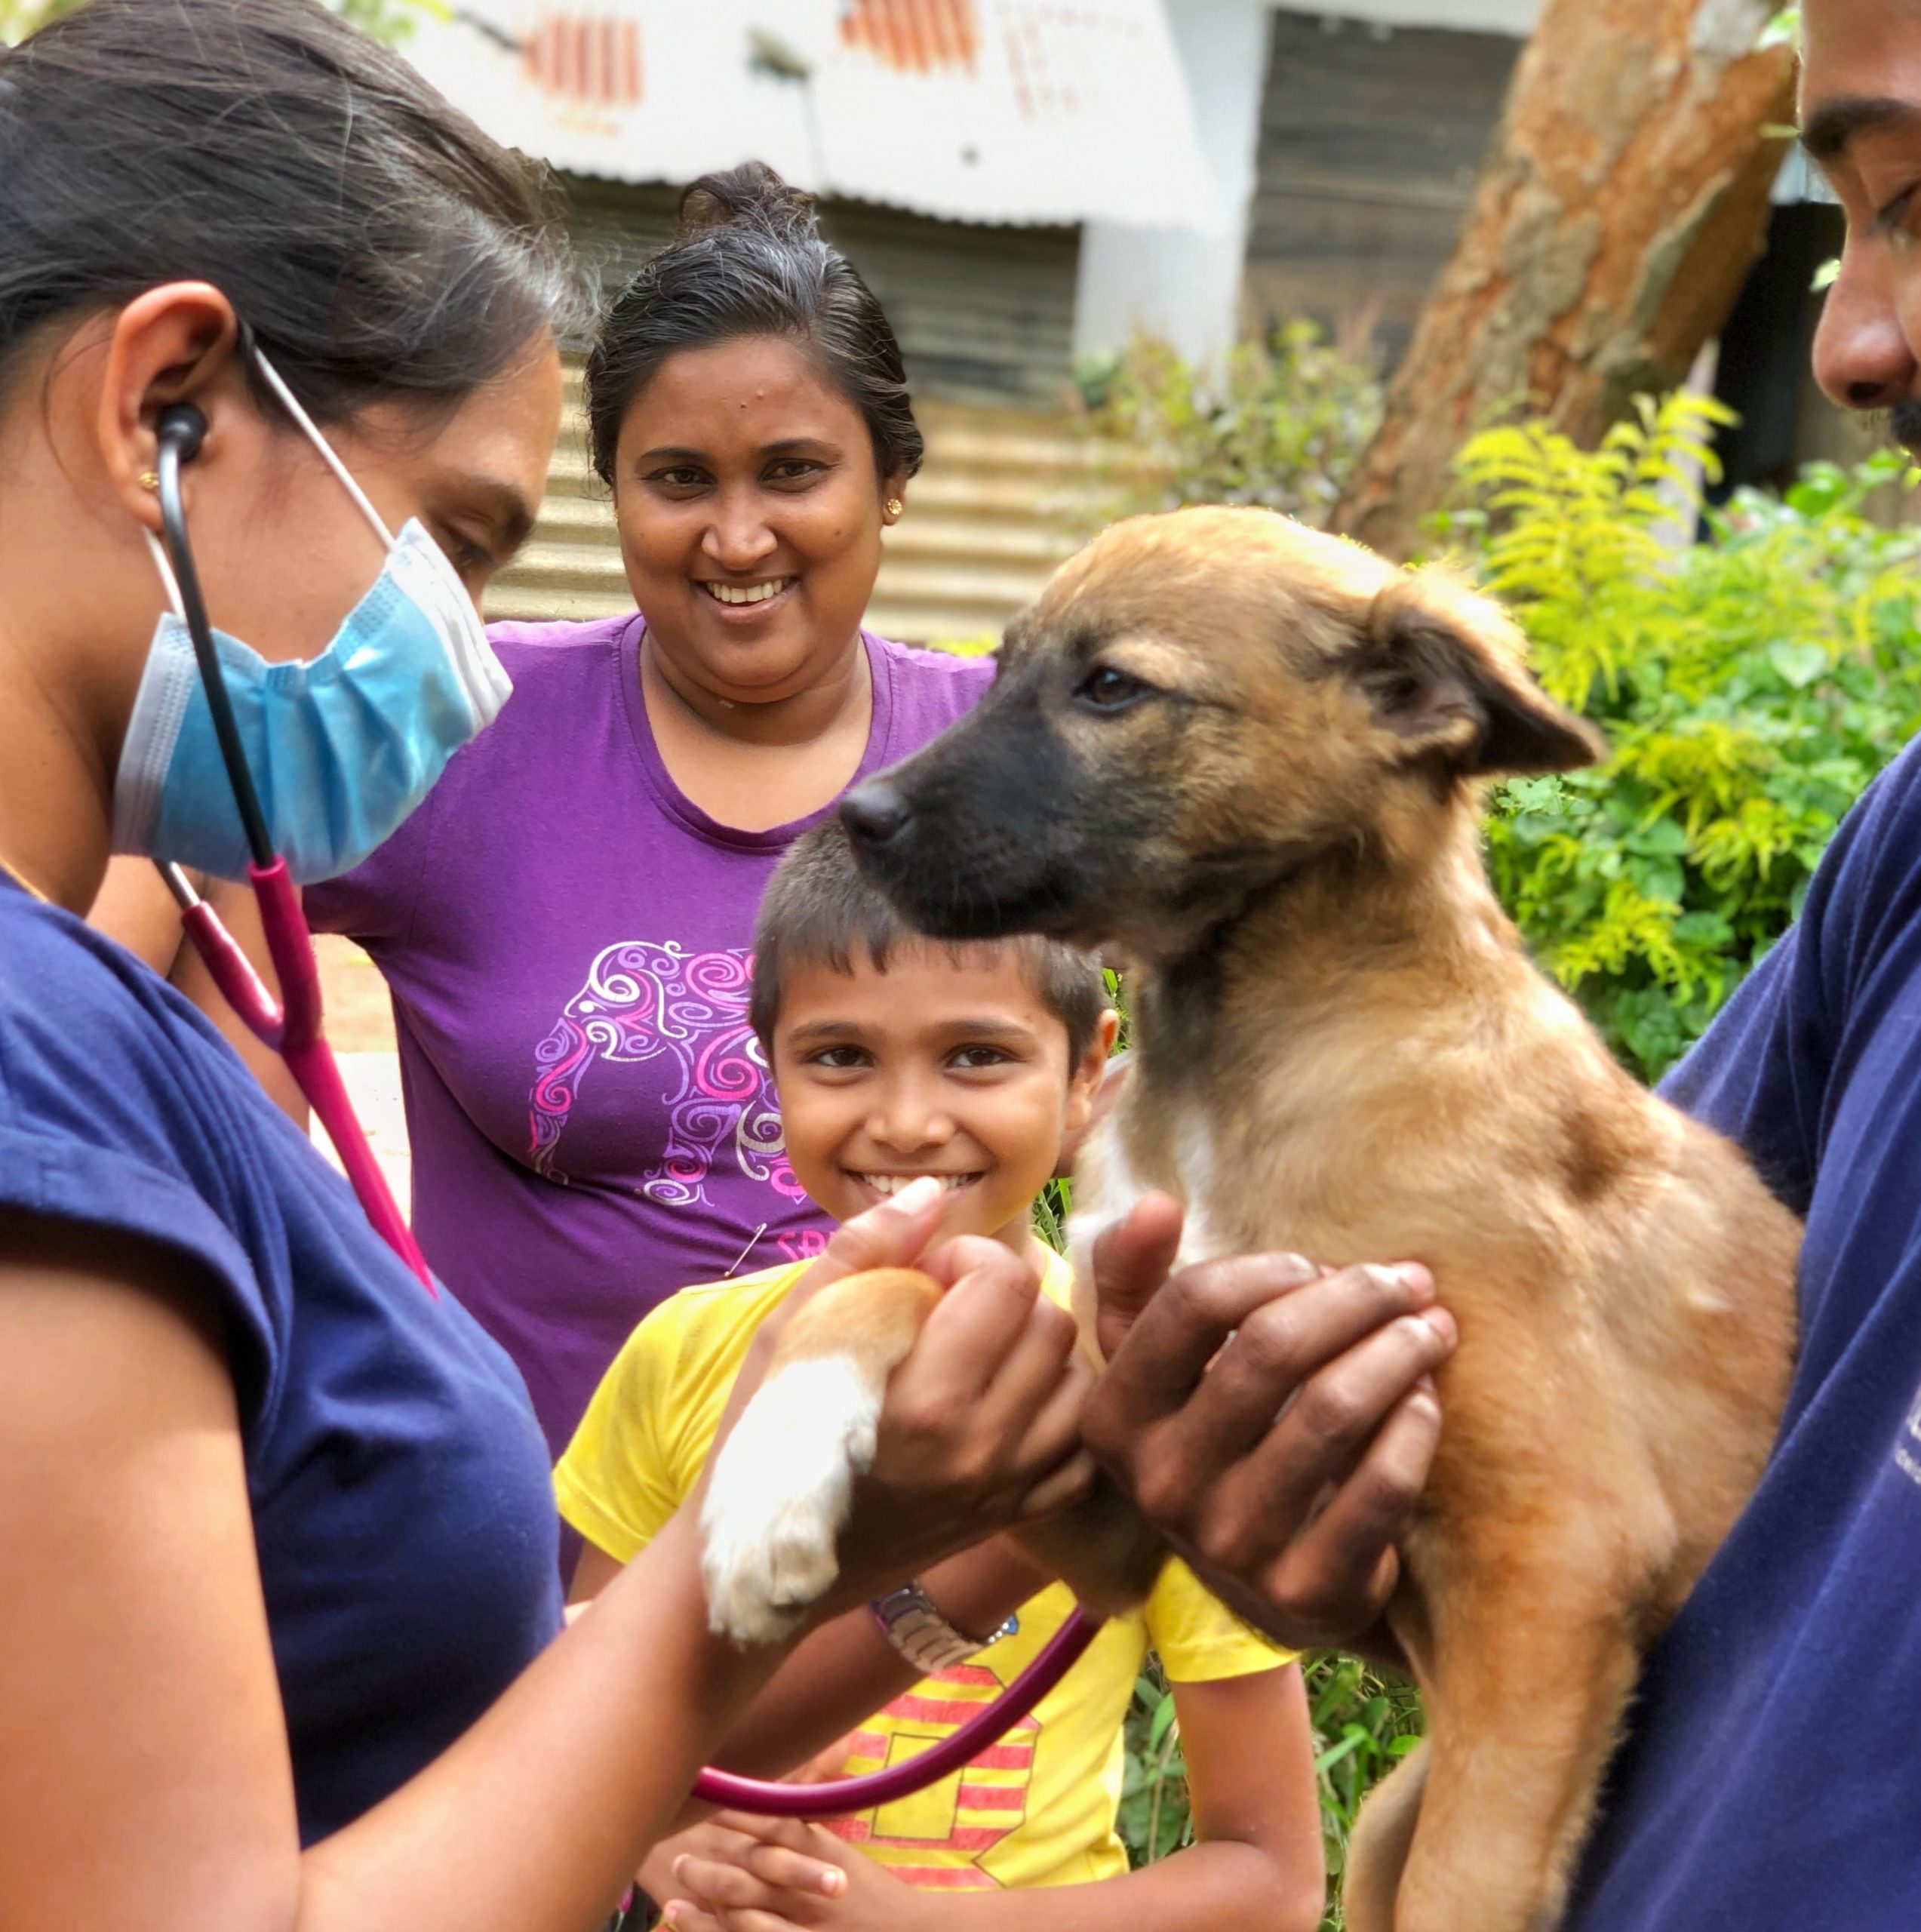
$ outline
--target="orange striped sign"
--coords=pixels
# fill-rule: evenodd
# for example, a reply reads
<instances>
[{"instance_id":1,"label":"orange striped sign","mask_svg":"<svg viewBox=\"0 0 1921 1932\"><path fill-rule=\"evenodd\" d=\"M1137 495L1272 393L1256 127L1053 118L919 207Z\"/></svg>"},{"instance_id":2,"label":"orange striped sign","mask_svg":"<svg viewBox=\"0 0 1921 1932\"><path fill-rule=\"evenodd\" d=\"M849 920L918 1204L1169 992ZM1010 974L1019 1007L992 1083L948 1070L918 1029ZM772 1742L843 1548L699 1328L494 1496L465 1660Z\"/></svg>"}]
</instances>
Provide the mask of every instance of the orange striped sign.
<instances>
[{"instance_id":1,"label":"orange striped sign","mask_svg":"<svg viewBox=\"0 0 1921 1932\"><path fill-rule=\"evenodd\" d=\"M958 67L970 75L975 71L980 38L976 0L847 0L839 23L842 44L865 51L887 66L900 72L924 72Z\"/></svg>"},{"instance_id":2,"label":"orange striped sign","mask_svg":"<svg viewBox=\"0 0 1921 1932\"><path fill-rule=\"evenodd\" d=\"M635 20L607 14L554 11L545 15L521 42L523 69L530 80L549 95L577 106L612 109L632 108L644 98L644 71L639 22Z\"/></svg>"}]
</instances>

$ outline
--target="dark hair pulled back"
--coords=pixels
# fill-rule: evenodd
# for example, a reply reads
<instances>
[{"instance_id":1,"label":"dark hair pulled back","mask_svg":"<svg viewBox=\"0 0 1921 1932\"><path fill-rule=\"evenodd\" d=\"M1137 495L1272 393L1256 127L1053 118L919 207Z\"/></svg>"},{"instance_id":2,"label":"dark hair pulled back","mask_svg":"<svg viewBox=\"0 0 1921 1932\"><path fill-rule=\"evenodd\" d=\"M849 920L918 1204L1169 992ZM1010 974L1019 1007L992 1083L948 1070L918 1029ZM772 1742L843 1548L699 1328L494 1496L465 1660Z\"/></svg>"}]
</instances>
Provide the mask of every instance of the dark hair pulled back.
<instances>
[{"instance_id":1,"label":"dark hair pulled back","mask_svg":"<svg viewBox=\"0 0 1921 1932\"><path fill-rule=\"evenodd\" d=\"M510 365L542 329L570 321L580 297L564 236L548 207L544 176L453 109L406 63L310 0L93 0L0 55L0 383L41 331L174 280L202 279L222 289L295 393L321 418L340 420L377 399L455 400Z\"/></svg>"},{"instance_id":2,"label":"dark hair pulled back","mask_svg":"<svg viewBox=\"0 0 1921 1932\"><path fill-rule=\"evenodd\" d=\"M586 368L586 399L594 466L610 486L620 426L627 410L668 358L678 352L760 334L782 337L804 347L865 419L881 475L914 475L924 453L897 340L880 304L850 263L819 235L812 196L791 187L764 164L751 162L698 180L683 195L677 238L643 266L604 315Z\"/></svg>"}]
</instances>

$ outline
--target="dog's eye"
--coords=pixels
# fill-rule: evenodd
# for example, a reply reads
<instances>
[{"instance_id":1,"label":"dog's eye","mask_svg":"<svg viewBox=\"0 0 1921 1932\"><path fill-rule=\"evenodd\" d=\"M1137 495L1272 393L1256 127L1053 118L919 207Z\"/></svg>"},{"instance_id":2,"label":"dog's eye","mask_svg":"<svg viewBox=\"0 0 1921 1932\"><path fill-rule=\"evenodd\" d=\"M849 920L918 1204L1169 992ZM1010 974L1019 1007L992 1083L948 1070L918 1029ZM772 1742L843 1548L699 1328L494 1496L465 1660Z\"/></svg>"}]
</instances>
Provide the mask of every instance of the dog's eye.
<instances>
[{"instance_id":1,"label":"dog's eye","mask_svg":"<svg viewBox=\"0 0 1921 1932\"><path fill-rule=\"evenodd\" d=\"M1093 708L1106 712L1122 709L1148 694L1151 688L1139 680L1111 666L1102 666L1090 672L1075 694Z\"/></svg>"}]
</instances>

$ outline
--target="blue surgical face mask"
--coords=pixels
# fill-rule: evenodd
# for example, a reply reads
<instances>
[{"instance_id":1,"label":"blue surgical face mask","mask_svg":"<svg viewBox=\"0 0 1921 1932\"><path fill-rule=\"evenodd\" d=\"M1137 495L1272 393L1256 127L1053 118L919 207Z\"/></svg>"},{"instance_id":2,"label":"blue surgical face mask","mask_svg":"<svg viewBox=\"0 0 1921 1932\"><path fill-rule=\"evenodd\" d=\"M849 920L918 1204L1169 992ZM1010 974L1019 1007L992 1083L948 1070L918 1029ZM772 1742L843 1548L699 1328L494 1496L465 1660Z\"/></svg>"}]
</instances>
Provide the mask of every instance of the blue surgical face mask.
<instances>
[{"instance_id":1,"label":"blue surgical face mask","mask_svg":"<svg viewBox=\"0 0 1921 1932\"><path fill-rule=\"evenodd\" d=\"M313 660L269 663L238 639L214 632L221 670L271 841L298 884L324 879L352 869L392 834L423 800L452 755L496 716L512 689L469 598L445 555L416 519L394 537L292 393L257 352L254 363L388 548L386 565L326 650ZM163 549L148 537L172 608L158 622L115 777L113 848L235 879L245 878L250 856L174 579Z\"/></svg>"}]
</instances>

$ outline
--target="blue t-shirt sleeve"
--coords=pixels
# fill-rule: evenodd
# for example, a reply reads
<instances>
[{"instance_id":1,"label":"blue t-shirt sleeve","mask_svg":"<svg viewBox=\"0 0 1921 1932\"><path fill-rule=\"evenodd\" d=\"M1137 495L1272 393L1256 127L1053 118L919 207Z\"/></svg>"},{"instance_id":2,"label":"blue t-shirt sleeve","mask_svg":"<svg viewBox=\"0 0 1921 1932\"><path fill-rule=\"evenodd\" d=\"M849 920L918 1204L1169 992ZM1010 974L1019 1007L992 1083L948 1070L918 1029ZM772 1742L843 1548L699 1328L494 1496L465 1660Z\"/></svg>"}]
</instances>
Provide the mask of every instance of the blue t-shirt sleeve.
<instances>
[{"instance_id":1,"label":"blue t-shirt sleeve","mask_svg":"<svg viewBox=\"0 0 1921 1932\"><path fill-rule=\"evenodd\" d=\"M265 1290L227 1218L244 1217L243 1189L224 1201L216 1198L228 1134L237 1145L260 1130L259 1121L223 1117L217 1083L205 1081L201 1054L230 1054L223 1041L152 974L63 912L36 906L11 890L0 891L0 949L10 984L0 1008L0 1205L112 1232L184 1256L214 1294L226 1334L244 1424L262 1423L275 1406L285 1312ZM181 1027L200 1037L183 1053ZM201 1168L198 1185L186 1161Z\"/></svg>"},{"instance_id":2,"label":"blue t-shirt sleeve","mask_svg":"<svg viewBox=\"0 0 1921 1932\"><path fill-rule=\"evenodd\" d=\"M1747 979L1697 1045L1662 1084L1664 1096L1741 1145L1776 1194L1797 1214L1806 1214L1828 1130L1831 1099L1846 1085L1849 1014L1858 1006L1873 975L1900 964L1886 958L1890 937L1921 928L1921 740L1883 773L1849 814L1815 872L1800 918Z\"/></svg>"}]
</instances>

